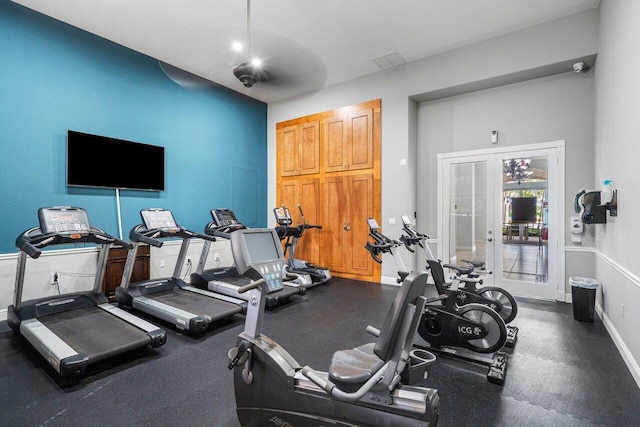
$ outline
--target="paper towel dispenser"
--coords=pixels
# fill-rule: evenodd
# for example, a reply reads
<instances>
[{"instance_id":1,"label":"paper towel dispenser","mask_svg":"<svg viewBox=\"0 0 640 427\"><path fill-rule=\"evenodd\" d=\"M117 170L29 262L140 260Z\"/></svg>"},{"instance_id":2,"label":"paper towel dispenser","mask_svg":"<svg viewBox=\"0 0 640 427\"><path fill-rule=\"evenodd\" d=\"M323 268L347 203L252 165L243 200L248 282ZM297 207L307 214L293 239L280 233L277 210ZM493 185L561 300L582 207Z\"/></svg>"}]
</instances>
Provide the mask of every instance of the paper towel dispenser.
<instances>
[{"instance_id":1,"label":"paper towel dispenser","mask_svg":"<svg viewBox=\"0 0 640 427\"><path fill-rule=\"evenodd\" d=\"M612 216L617 216L617 190L614 189L612 203L601 204L601 191L585 191L583 188L575 197L574 201L576 212L581 214L580 217L583 223L588 224L599 224L608 222L606 214L608 210L610 211Z\"/></svg>"},{"instance_id":2,"label":"paper towel dispenser","mask_svg":"<svg viewBox=\"0 0 640 427\"><path fill-rule=\"evenodd\" d=\"M581 198L582 211L581 216L581 220L586 224L593 224L606 223L607 221L606 217L607 207L601 204L601 191L590 191L584 193Z\"/></svg>"}]
</instances>

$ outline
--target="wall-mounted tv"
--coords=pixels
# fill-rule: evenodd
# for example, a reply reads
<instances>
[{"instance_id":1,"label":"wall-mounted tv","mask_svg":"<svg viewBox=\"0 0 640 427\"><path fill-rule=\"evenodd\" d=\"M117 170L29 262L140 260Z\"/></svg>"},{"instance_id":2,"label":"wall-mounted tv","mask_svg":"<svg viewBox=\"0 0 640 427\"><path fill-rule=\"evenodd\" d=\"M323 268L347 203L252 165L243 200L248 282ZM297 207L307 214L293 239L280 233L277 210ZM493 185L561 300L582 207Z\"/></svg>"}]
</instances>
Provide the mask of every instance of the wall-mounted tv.
<instances>
[{"instance_id":1,"label":"wall-mounted tv","mask_svg":"<svg viewBox=\"0 0 640 427\"><path fill-rule=\"evenodd\" d=\"M164 191L165 186L164 159L164 147L95 135L69 130L67 142L66 175L68 186L93 187L155 191Z\"/></svg>"}]
</instances>

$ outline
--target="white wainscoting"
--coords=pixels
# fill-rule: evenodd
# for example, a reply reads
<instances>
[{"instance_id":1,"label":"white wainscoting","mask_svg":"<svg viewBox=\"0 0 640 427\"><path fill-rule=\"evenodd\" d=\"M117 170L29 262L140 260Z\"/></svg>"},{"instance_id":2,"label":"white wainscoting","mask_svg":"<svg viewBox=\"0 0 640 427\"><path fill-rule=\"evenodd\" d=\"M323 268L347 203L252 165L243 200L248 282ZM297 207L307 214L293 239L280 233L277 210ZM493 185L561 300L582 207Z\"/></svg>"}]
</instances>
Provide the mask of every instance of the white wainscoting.
<instances>
[{"instance_id":1,"label":"white wainscoting","mask_svg":"<svg viewBox=\"0 0 640 427\"><path fill-rule=\"evenodd\" d=\"M58 284L61 293L92 290L95 276L98 252L96 247L43 251L41 256L36 261L28 257L25 274L25 285L23 295L23 301L58 294L58 288L52 284L52 274L58 273ZM17 253L13 254L0 255L0 321L6 320L7 309L13 302L17 261L18 257ZM151 278L169 277L173 274L180 247L181 241L175 240L167 240L161 248L151 247L151 261L150 274ZM205 268L233 265L233 259L228 241L220 239L211 245ZM182 276L185 281L189 282L191 272L195 271L202 251L203 241L199 239L193 239L190 244L187 257L191 259L191 267L184 265L182 271ZM218 262L213 258L216 253L220 256ZM165 267L160 267L163 260Z\"/></svg>"}]
</instances>

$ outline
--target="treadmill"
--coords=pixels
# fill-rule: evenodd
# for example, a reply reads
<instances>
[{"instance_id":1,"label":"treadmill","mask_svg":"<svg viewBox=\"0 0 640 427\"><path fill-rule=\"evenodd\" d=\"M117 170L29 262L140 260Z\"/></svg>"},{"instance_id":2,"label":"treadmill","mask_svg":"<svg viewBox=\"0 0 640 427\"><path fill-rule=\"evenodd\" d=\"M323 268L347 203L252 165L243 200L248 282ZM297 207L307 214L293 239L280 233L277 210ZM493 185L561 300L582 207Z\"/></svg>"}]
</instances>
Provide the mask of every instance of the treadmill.
<instances>
[{"instance_id":1,"label":"treadmill","mask_svg":"<svg viewBox=\"0 0 640 427\"><path fill-rule=\"evenodd\" d=\"M116 300L120 305L144 312L170 323L177 329L193 333L206 331L212 322L238 314L246 313L247 301L197 288L189 285L180 277L191 239L200 238L206 242L215 241L215 237L192 232L177 224L171 211L159 207L140 210L143 223L132 228L129 237L133 244L128 253L121 283L116 289ZM181 238L182 242L172 277L159 278L131 283L131 277L138 247L142 242L157 247L162 247L165 238Z\"/></svg>"},{"instance_id":2,"label":"treadmill","mask_svg":"<svg viewBox=\"0 0 640 427\"><path fill-rule=\"evenodd\" d=\"M252 280L239 274L235 265L208 269L204 268L210 251L211 241L205 240L196 271L191 274L190 282L193 286L214 292L248 301L249 297L248 293L239 293L237 289L250 283ZM214 209L210 211L213 220L205 226L205 234L230 240L231 233L248 228L238 221L233 211L229 209ZM306 292L306 288L292 281L288 281L281 291L267 296L265 303L266 307L273 307L283 302L288 301L290 296L299 294L303 296Z\"/></svg>"},{"instance_id":3,"label":"treadmill","mask_svg":"<svg viewBox=\"0 0 640 427\"><path fill-rule=\"evenodd\" d=\"M166 331L109 303L105 295L100 292L111 243L130 248L130 243L116 239L97 227L91 226L85 210L75 207L50 207L38 209L39 227L30 228L18 236L15 243L20 252L18 258L13 305L8 306L7 321L14 333L21 335L41 354L62 377L76 377L84 375L88 366L93 363L134 349L147 346L156 347L163 345L166 340ZM100 246L94 285L91 291L65 293L26 301L22 300L25 278L27 255L34 259L39 257L43 248L56 245L75 244L95 243Z\"/></svg>"}]
</instances>

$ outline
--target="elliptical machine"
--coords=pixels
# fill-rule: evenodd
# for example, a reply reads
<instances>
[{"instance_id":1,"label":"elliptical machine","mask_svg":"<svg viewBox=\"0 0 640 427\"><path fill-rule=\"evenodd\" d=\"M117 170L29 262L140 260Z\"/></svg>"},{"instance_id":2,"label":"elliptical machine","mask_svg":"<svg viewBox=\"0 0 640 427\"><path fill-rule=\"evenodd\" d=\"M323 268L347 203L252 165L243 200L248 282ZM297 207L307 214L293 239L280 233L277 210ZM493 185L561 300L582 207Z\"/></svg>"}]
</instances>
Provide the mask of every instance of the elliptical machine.
<instances>
[{"instance_id":1,"label":"elliptical machine","mask_svg":"<svg viewBox=\"0 0 640 427\"><path fill-rule=\"evenodd\" d=\"M304 284L309 287L325 283L332 277L329 269L306 261L295 258L295 253L298 241L303 235L305 230L310 229L322 229L322 225L311 225L306 223L306 219L299 203L298 207L303 223L296 226L292 226L292 218L289 209L283 205L273 210L278 225L275 229L280 239L284 241L284 256L288 253L287 262L285 268L290 273L297 274L301 280L300 276L310 278L310 283Z\"/></svg>"},{"instance_id":2,"label":"elliptical machine","mask_svg":"<svg viewBox=\"0 0 640 427\"><path fill-rule=\"evenodd\" d=\"M469 266L465 267L449 264L443 264L434 257L426 241L430 237L413 229L409 216L403 215L403 234L399 239L410 252L414 252L413 246L418 245L425 252L428 270L437 262L442 265L440 269L436 269L431 275L447 293L455 296L457 305L472 303L484 304L500 314L506 325L514 320L517 314L517 302L509 292L502 288L494 286L477 286L484 284L479 275L488 275L493 273L484 268L484 262L472 260L460 260ZM514 347L517 340L518 326L507 325L507 340L505 346ZM456 271L452 282L446 282L443 267ZM441 269L443 274L438 274Z\"/></svg>"},{"instance_id":3,"label":"elliptical machine","mask_svg":"<svg viewBox=\"0 0 640 427\"><path fill-rule=\"evenodd\" d=\"M488 367L487 378L490 382L502 385L505 379L508 359L508 355L501 351L507 340L507 331L504 321L493 309L479 303L468 303L461 306L457 304L457 298L442 287L438 280L434 280L437 296L428 298L417 332L414 345L419 348L427 349L438 354L483 365ZM396 248L404 244L400 241L390 239L379 232L379 226L374 218L367 218L370 231L369 236L374 239L374 243L367 242L365 247L376 262L382 263L381 254L386 253L392 254L398 268L399 282L409 275L403 261ZM434 278L440 273L441 265L437 262L431 268L431 273Z\"/></svg>"},{"instance_id":4,"label":"elliptical machine","mask_svg":"<svg viewBox=\"0 0 640 427\"><path fill-rule=\"evenodd\" d=\"M412 384L423 380L426 367L435 361L433 354L423 350L410 350L425 302L426 273L410 274L404 281L380 330L369 326L366 330L377 337L376 342L353 349L335 352L328 372L316 371L307 366L302 367L284 348L261 332L266 295L279 292L283 285L282 268L285 262L278 236L273 229L245 229L231 233L231 247L238 272L256 281L241 288L240 292L249 292L251 302L247 312L244 331L238 336L237 345L229 351L229 369L234 369L234 385L238 417L243 426L287 425L324 426L328 425L351 426L358 425L435 426L438 416L438 392L434 389L402 384L405 377Z\"/></svg>"}]
</instances>

